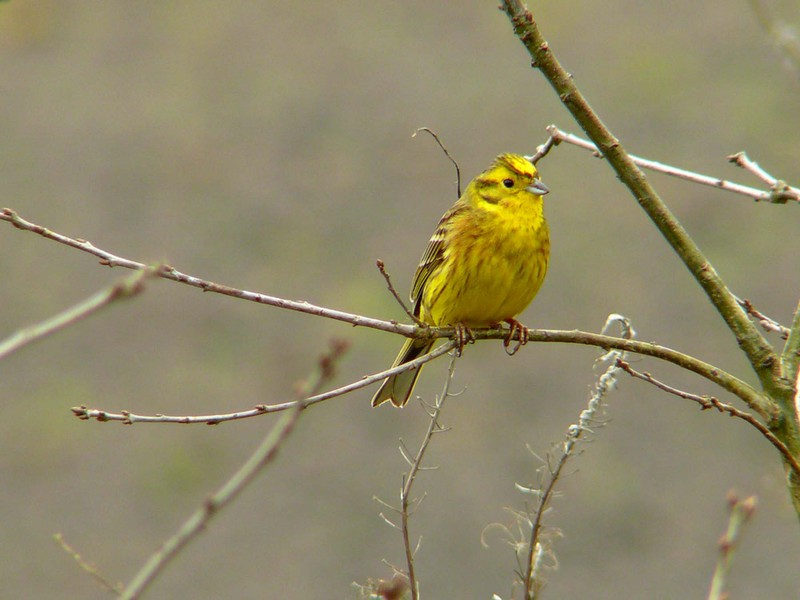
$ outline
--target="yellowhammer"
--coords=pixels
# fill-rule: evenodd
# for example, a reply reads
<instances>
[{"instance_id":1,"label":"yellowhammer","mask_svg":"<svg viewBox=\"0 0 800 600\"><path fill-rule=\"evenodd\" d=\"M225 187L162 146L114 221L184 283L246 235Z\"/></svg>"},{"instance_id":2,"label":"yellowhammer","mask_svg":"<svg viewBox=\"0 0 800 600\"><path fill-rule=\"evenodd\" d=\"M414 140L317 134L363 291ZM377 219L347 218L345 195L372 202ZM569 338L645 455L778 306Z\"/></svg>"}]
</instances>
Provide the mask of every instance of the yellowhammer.
<instances>
[{"instance_id":1,"label":"yellowhammer","mask_svg":"<svg viewBox=\"0 0 800 600\"><path fill-rule=\"evenodd\" d=\"M496 158L490 167L470 182L461 197L442 217L427 247L414 276L410 298L414 307L414 314L423 322L432 326L487 327L506 322L512 327L507 343L518 327L524 341L528 332L514 317L526 308L538 291L545 277L549 256L549 230L543 211L543 195L550 191L539 179L536 167L524 157L516 154L503 154ZM398 407L404 406L412 393L420 368L388 377L373 398L372 405L377 406L388 400ZM435 342L408 338L392 366L399 366L428 352Z\"/></svg>"}]
</instances>

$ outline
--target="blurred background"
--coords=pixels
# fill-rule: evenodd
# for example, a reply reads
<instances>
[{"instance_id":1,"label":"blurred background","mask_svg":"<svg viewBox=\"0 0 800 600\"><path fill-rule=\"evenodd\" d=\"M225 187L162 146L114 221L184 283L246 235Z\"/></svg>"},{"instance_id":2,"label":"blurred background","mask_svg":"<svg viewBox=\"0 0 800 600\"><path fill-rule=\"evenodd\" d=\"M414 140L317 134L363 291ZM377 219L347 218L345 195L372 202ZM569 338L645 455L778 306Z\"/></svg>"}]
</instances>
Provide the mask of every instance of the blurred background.
<instances>
[{"instance_id":1,"label":"blurred background","mask_svg":"<svg viewBox=\"0 0 800 600\"><path fill-rule=\"evenodd\" d=\"M0 5L0 202L30 220L136 261L165 260L182 271L233 286L377 317L403 319L374 264L380 257L403 293L439 216L456 197L454 170L429 137L410 137L421 125L436 129L460 164L465 183L501 152L533 153L551 123L580 134L492 1L435 2L70 2L16 0ZM0 363L0 578L3 598L104 598L108 596L51 538L58 532L111 580L127 581L166 537L245 460L277 417L271 416L214 427L81 422L69 412L72 405L147 413L194 414L225 412L288 399L335 336L353 344L333 386L388 368L402 341L396 336L210 294L158 280L145 292ZM735 561L730 590L740 598L795 598L800 594L800 530L786 493L778 455L751 427L624 377L609 400L606 421L573 464L547 521L564 533L555 546L560 568L550 576L546 598L694 598L706 595L725 521L727 491L758 495L760 505ZM726 156L742 149L776 176L800 184L800 86L746 2L596 3L532 2L545 37L592 104L631 153L753 185L759 182L726 162ZM383 561L403 565L401 536L382 521L376 497L396 503L405 467L398 440L416 448L429 420L417 402L402 410L369 408L372 387L307 411L275 463L164 572L148 598L355 598L351 582L392 576ZM446 433L435 438L416 490L427 498L412 520L412 536L423 536L416 564L425 598L509 598L515 563L511 549L496 535L484 549L480 534L491 523L512 523L504 508L524 506L514 482L531 483L540 464L525 447L544 455L585 407L597 349L532 343L510 359L497 341L469 346L457 369L455 387L466 391L445 405ZM548 281L522 319L530 327L599 330L610 312L630 317L640 338L680 349L754 381L732 337L697 286L605 163L565 144L541 162L553 248ZM788 324L800 290L798 207L769 205L653 174L654 184L736 294ZM90 256L2 224L0 228L0 338L61 311L128 273L102 267ZM651 359L635 359L634 365L680 388L733 400L706 382ZM442 387L445 359L427 368L416 391L429 399ZM798 18L795 1L766 4L778 18Z\"/></svg>"}]
</instances>

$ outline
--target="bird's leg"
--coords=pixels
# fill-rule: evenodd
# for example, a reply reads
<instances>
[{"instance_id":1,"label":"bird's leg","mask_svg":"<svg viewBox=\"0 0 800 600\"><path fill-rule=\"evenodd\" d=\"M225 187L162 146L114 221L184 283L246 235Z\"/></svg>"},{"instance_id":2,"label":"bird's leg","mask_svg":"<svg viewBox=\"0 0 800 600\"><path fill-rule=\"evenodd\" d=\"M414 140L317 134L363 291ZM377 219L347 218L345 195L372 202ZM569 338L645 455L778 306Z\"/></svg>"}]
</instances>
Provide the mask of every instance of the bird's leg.
<instances>
[{"instance_id":1,"label":"bird's leg","mask_svg":"<svg viewBox=\"0 0 800 600\"><path fill-rule=\"evenodd\" d=\"M516 319L510 318L503 320L511 326L509 332L504 341L504 349L509 356L516 354L520 347L528 343L529 335L529 329ZM517 331L519 332L519 338L514 346L509 350L514 336Z\"/></svg>"},{"instance_id":2,"label":"bird's leg","mask_svg":"<svg viewBox=\"0 0 800 600\"><path fill-rule=\"evenodd\" d=\"M458 323L454 326L455 330L454 338L457 344L456 349L456 353L459 357L462 355L463 349L466 344L475 342L475 338L472 330L463 323Z\"/></svg>"}]
</instances>

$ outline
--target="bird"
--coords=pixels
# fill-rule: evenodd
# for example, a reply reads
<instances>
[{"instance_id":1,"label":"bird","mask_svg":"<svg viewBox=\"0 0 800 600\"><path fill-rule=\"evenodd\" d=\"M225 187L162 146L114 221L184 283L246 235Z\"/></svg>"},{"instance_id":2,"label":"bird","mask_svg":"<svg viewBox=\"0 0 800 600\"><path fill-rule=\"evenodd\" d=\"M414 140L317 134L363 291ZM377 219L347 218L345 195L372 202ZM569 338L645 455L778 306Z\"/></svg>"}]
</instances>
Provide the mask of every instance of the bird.
<instances>
[{"instance_id":1,"label":"bird","mask_svg":"<svg viewBox=\"0 0 800 600\"><path fill-rule=\"evenodd\" d=\"M519 328L521 344L527 341L527 330L515 317L525 309L537 294L545 278L549 261L550 247L549 227L543 211L543 198L550 190L540 179L536 166L523 155L507 153L497 156L488 169L471 180L458 200L441 218L416 269L410 293L414 316L422 323L437 327L452 326L469 333L469 328L498 326L502 322L508 323L511 329L505 343L507 347L515 331ZM419 367L387 377L374 395L371 406L378 406L389 400L396 407L404 407L412 393L421 369ZM409 338L394 361L393 368L429 353L436 340Z\"/></svg>"}]
</instances>

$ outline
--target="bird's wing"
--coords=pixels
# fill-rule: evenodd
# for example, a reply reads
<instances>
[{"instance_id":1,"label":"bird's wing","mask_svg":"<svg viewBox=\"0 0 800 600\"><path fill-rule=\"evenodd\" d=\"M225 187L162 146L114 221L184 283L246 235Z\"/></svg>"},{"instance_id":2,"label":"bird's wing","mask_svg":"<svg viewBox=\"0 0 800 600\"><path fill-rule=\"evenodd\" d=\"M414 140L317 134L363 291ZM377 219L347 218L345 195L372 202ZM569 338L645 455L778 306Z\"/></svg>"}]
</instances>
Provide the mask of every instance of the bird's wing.
<instances>
[{"instance_id":1,"label":"bird's wing","mask_svg":"<svg viewBox=\"0 0 800 600\"><path fill-rule=\"evenodd\" d=\"M419 316L419 306L425 286L432 274L441 264L444 260L445 252L445 241L452 224L454 217L467 207L457 203L442 216L436 229L430 240L417 268L414 276L410 298L414 305L414 314Z\"/></svg>"}]
</instances>

